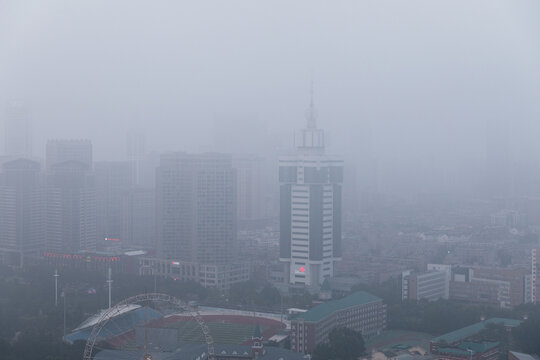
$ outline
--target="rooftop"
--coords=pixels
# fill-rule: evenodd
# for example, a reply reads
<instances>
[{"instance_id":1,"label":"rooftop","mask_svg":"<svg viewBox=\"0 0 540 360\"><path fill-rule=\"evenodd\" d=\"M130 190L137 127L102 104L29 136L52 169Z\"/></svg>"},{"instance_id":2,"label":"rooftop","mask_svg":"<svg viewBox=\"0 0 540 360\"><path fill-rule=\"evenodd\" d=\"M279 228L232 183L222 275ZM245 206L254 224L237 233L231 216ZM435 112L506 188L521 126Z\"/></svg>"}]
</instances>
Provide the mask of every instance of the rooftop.
<instances>
[{"instance_id":1,"label":"rooftop","mask_svg":"<svg viewBox=\"0 0 540 360\"><path fill-rule=\"evenodd\" d=\"M502 324L507 327L515 327L520 325L522 321L520 320L501 318L492 318L487 320L473 324L469 326L462 328L440 336L436 337L431 340L434 343L439 343L444 342L448 344L452 344L465 339L474 335L478 333L486 328L488 324Z\"/></svg>"},{"instance_id":2,"label":"rooftop","mask_svg":"<svg viewBox=\"0 0 540 360\"><path fill-rule=\"evenodd\" d=\"M473 355L479 353L483 353L489 350L494 348L499 345L499 342L480 342L482 343L474 342L463 342L457 347L440 348L437 352L442 353L457 355L466 356Z\"/></svg>"},{"instance_id":3,"label":"rooftop","mask_svg":"<svg viewBox=\"0 0 540 360\"><path fill-rule=\"evenodd\" d=\"M305 321L316 322L326 317L339 310L379 301L382 301L382 299L369 293L362 291L358 291L343 298L327 302L317 306L303 313L298 314L294 319L302 319Z\"/></svg>"},{"instance_id":4,"label":"rooftop","mask_svg":"<svg viewBox=\"0 0 540 360\"><path fill-rule=\"evenodd\" d=\"M153 359L160 360L206 360L208 356L207 353L208 349L206 344L181 344L179 348L172 352L149 351ZM95 355L95 360L115 360L119 359L130 360L135 360L142 359L144 354L142 350L135 351L123 350L102 350ZM264 353L260 359L267 360L304 360L303 354L298 353L285 349L277 347L264 347ZM230 357L236 355L245 357L251 359L251 347L243 345L234 345L214 344L215 355L226 355Z\"/></svg>"}]
</instances>

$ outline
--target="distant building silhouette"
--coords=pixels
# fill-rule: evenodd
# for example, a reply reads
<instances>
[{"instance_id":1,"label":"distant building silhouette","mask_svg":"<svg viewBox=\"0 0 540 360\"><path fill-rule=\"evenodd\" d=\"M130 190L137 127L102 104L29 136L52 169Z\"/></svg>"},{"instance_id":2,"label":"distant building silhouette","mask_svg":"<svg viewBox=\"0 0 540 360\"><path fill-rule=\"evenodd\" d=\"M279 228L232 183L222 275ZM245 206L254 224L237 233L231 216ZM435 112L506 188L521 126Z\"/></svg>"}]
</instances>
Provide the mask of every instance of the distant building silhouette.
<instances>
[{"instance_id":1,"label":"distant building silhouette","mask_svg":"<svg viewBox=\"0 0 540 360\"><path fill-rule=\"evenodd\" d=\"M32 144L31 127L30 112L28 106L23 101L17 100L13 100L8 103L5 111L4 134L5 155L13 157L19 157L30 158L32 155Z\"/></svg>"},{"instance_id":2,"label":"distant building silhouette","mask_svg":"<svg viewBox=\"0 0 540 360\"><path fill-rule=\"evenodd\" d=\"M151 249L155 249L156 243L155 211L156 205L155 189L151 188L133 188L124 194L122 201L123 213L122 243L124 247Z\"/></svg>"},{"instance_id":3,"label":"distant building silhouette","mask_svg":"<svg viewBox=\"0 0 540 360\"><path fill-rule=\"evenodd\" d=\"M77 161L84 164L91 170L93 166L92 145L91 140L61 139L56 139L54 140L48 140L46 146L46 166L47 170L51 170L52 166L67 161Z\"/></svg>"},{"instance_id":4,"label":"distant building silhouette","mask_svg":"<svg viewBox=\"0 0 540 360\"><path fill-rule=\"evenodd\" d=\"M38 256L43 249L45 238L43 232L43 196L40 172L40 164L34 161L20 158L3 164L0 176L0 263L18 266L23 266L25 258L29 256Z\"/></svg>"},{"instance_id":5,"label":"distant building silhouette","mask_svg":"<svg viewBox=\"0 0 540 360\"><path fill-rule=\"evenodd\" d=\"M98 247L106 247L111 244L120 245L125 245L123 234L124 211L123 202L124 198L130 190L132 186L131 164L126 161L104 161L94 163L97 215L97 225ZM115 239L110 241L105 239Z\"/></svg>"},{"instance_id":6,"label":"distant building silhouette","mask_svg":"<svg viewBox=\"0 0 540 360\"><path fill-rule=\"evenodd\" d=\"M47 189L46 199L47 203L46 218L47 250L55 252L74 253L81 251L96 251L96 203L94 177L88 165L82 162L74 160L69 160L52 165L47 175Z\"/></svg>"},{"instance_id":7,"label":"distant building silhouette","mask_svg":"<svg viewBox=\"0 0 540 360\"><path fill-rule=\"evenodd\" d=\"M217 154L205 154L195 155L183 153L162 154L160 165L157 172L157 205L156 212L157 224L158 256L171 261L167 265L179 266L178 277L183 275L180 265L188 263L196 268L198 280L205 286L227 289L232 282L247 280L247 269L238 261L236 193L236 173L232 166L232 156Z\"/></svg>"}]
</instances>

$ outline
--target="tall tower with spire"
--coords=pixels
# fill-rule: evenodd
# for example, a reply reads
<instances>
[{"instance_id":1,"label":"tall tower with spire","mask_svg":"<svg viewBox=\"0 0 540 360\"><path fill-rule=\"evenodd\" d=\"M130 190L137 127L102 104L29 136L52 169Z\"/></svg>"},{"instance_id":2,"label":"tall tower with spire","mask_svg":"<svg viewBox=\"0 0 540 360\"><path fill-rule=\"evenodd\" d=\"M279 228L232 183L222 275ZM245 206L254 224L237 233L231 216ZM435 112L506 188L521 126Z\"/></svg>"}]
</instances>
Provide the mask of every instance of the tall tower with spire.
<instances>
[{"instance_id":1,"label":"tall tower with spire","mask_svg":"<svg viewBox=\"0 0 540 360\"><path fill-rule=\"evenodd\" d=\"M296 154L280 158L279 164L280 200L280 261L284 263L286 280L291 284L299 284L311 287L319 287L325 279L333 276L335 262L341 259L341 243L343 163L341 158L325 154L325 139L323 130L317 128L312 86L310 105L306 114L307 126L295 136Z\"/></svg>"}]
</instances>

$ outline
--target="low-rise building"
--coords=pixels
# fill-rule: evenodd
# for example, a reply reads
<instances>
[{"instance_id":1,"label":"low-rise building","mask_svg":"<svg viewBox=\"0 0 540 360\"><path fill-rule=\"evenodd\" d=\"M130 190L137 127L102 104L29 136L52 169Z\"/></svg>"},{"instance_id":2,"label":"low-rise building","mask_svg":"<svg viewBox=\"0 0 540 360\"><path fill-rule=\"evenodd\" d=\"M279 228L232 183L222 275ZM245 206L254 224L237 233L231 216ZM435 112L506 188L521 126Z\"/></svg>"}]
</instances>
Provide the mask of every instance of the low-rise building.
<instances>
[{"instance_id":1,"label":"low-rise building","mask_svg":"<svg viewBox=\"0 0 540 360\"><path fill-rule=\"evenodd\" d=\"M522 321L513 319L497 318L492 318L468 326L434 338L430 342L430 353L436 355L438 359L453 360L494 360L499 358L499 342L479 341L476 336L490 325L495 324L502 324L508 332L520 325Z\"/></svg>"},{"instance_id":2,"label":"low-rise building","mask_svg":"<svg viewBox=\"0 0 540 360\"><path fill-rule=\"evenodd\" d=\"M524 269L481 267L473 267L466 269L461 269L462 274L454 274L454 278L450 285L450 295L451 299L500 307L510 309L526 302L531 290L527 288L528 272Z\"/></svg>"},{"instance_id":3,"label":"low-rise building","mask_svg":"<svg viewBox=\"0 0 540 360\"><path fill-rule=\"evenodd\" d=\"M423 273L414 273L410 271L406 271L402 273L402 300L416 300L425 299L430 301L434 301L443 298L445 299L448 280L446 272L440 271L430 271Z\"/></svg>"},{"instance_id":4,"label":"low-rise building","mask_svg":"<svg viewBox=\"0 0 540 360\"><path fill-rule=\"evenodd\" d=\"M222 291L228 291L231 285L235 283L244 282L250 280L250 271L249 264L241 262L232 264L203 264L194 262L180 261L176 261L154 258L141 258L139 261L139 275L151 275L166 276L185 281L194 281L199 282L204 288L215 288Z\"/></svg>"},{"instance_id":5,"label":"low-rise building","mask_svg":"<svg viewBox=\"0 0 540 360\"><path fill-rule=\"evenodd\" d=\"M359 291L340 299L327 302L319 305L306 312L300 314L291 320L291 349L297 352L307 354L311 354L316 345L327 342L329 333L335 328L345 327L360 332L365 339L378 334L386 327L386 305L382 303L382 299L366 292Z\"/></svg>"}]
</instances>

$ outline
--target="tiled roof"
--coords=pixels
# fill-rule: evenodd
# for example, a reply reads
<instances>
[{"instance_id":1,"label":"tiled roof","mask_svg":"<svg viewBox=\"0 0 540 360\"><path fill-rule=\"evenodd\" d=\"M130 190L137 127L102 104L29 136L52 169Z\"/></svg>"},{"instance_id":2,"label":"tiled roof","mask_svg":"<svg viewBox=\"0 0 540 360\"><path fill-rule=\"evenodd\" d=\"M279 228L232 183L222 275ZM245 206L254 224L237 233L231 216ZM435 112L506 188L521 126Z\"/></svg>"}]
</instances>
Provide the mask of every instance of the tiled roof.
<instances>
[{"instance_id":1,"label":"tiled roof","mask_svg":"<svg viewBox=\"0 0 540 360\"><path fill-rule=\"evenodd\" d=\"M380 301L383 299L369 293L362 291L358 291L341 299L330 301L317 306L304 313L299 314L295 319L303 319L304 321L315 322L319 321L337 311L359 305Z\"/></svg>"}]
</instances>

